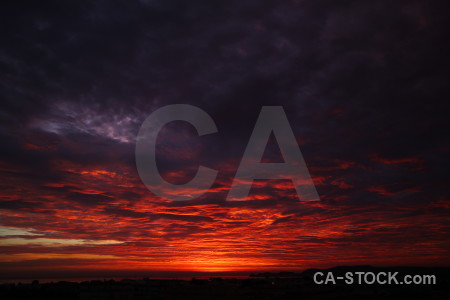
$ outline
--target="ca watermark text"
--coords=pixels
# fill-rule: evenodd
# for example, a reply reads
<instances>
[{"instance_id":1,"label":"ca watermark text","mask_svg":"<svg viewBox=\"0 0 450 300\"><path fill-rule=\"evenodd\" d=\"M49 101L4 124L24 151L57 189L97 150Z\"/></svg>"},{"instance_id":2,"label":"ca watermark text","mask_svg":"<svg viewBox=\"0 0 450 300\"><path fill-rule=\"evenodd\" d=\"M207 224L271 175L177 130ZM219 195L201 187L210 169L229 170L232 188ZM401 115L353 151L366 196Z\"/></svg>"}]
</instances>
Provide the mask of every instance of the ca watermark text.
<instances>
[{"instance_id":1,"label":"ca watermark text","mask_svg":"<svg viewBox=\"0 0 450 300\"><path fill-rule=\"evenodd\" d=\"M431 275L415 274L416 275L407 274L403 275L398 272L346 272L343 274L336 274L332 272L316 272L313 277L314 283L320 285L328 285L345 284L350 285L354 284L358 285L365 284L370 285L374 284L385 285L435 285L437 280L435 275Z\"/></svg>"},{"instance_id":2,"label":"ca watermark text","mask_svg":"<svg viewBox=\"0 0 450 300\"><path fill-rule=\"evenodd\" d=\"M319 196L284 110L282 106L263 106L261 110L228 194L227 200L234 201L246 200L254 180L265 179L290 179L302 201L320 201ZM139 175L145 186L157 196L175 201L189 200L200 197L212 186L219 171L199 165L195 177L185 184L173 184L165 180L159 172L156 160L157 133L168 123L175 121L184 121L189 123L196 129L199 136L211 134L218 132L215 122L207 112L195 106L184 104L174 104L157 109L146 118L139 131L136 141L136 164ZM261 163L265 148L272 133L276 139L284 161L280 163Z\"/></svg>"}]
</instances>

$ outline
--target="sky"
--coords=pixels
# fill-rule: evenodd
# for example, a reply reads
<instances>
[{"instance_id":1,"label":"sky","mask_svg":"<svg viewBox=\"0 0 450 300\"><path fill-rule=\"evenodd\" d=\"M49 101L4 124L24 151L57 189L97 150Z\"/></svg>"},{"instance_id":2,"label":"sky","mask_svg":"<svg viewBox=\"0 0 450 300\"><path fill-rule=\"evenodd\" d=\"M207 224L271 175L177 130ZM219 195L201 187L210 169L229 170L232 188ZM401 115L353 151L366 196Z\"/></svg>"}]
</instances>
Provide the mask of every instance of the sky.
<instances>
[{"instance_id":1,"label":"sky","mask_svg":"<svg viewBox=\"0 0 450 300\"><path fill-rule=\"evenodd\" d=\"M0 278L33 276L176 272L220 272L299 271L307 268L346 265L396 266L401 265L450 266L449 133L449 6L447 1L301 1L188 1L172 0L104 1L29 1L5 3L1 11L0 82ZM283 107L321 201L303 202L289 179L255 180L246 201L226 201L230 187L263 105ZM170 104L189 104L200 108L212 117L219 132L199 137L191 124L181 121L169 122L157 135L157 165L164 179L175 184L190 182L200 164L219 171L211 190L194 200L173 201L156 196L143 184L136 169L135 144L140 125L153 111ZM276 136L270 137L262 162L282 162Z\"/></svg>"}]
</instances>

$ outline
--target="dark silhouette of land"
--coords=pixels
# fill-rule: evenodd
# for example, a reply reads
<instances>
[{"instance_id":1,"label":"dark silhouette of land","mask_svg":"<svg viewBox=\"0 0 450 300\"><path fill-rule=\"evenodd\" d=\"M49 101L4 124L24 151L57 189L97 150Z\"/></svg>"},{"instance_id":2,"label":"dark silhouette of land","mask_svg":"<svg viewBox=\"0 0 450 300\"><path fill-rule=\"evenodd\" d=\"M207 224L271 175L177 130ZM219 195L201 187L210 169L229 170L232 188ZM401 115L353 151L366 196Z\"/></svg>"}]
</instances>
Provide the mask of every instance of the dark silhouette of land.
<instances>
[{"instance_id":1,"label":"dark silhouette of land","mask_svg":"<svg viewBox=\"0 0 450 300\"><path fill-rule=\"evenodd\" d=\"M207 279L176 280L172 279L131 279L76 282L65 281L46 283L40 283L36 280L31 283L10 283L0 285L0 299L60 300L132 300L165 299L401 299L450 299L450 268L397 267L383 268L367 266L354 266L350 267L337 267L329 269L310 269L300 273L289 272L252 274L247 278L231 278L211 277ZM334 284L318 284L314 282L314 275L317 271L326 274L331 271L334 276L345 276L346 272L399 272L399 280L404 275L436 275L436 284L405 285L371 284L353 284L349 285L339 281Z\"/></svg>"}]
</instances>

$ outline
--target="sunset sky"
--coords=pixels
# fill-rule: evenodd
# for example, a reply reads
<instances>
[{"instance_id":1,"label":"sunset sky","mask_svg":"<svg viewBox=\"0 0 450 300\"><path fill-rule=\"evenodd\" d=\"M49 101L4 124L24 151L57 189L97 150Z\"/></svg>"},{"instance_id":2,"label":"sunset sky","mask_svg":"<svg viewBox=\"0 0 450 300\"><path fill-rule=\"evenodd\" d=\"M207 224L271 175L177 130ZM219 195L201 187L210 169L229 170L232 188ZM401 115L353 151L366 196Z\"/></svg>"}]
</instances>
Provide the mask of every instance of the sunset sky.
<instances>
[{"instance_id":1,"label":"sunset sky","mask_svg":"<svg viewBox=\"0 0 450 300\"><path fill-rule=\"evenodd\" d=\"M307 268L368 264L382 266L396 265L450 266L449 131L450 23L448 1L300 1L189 1L171 0L105 1L36 1L2 4L0 23L0 279L33 276L50 276L176 272L219 272L299 271ZM227 194L262 107L276 105L284 108L321 200L314 202L301 202L290 180L256 180L247 201L226 201ZM135 165L135 140L142 122L155 110L168 104L192 104L207 112L216 123L219 132L199 137L191 125L181 121L169 123L157 136L158 165L164 178L173 183L189 182L200 164L220 171L210 191L194 201L172 201L155 196L141 181ZM282 162L276 138L270 139L262 162Z\"/></svg>"}]
</instances>

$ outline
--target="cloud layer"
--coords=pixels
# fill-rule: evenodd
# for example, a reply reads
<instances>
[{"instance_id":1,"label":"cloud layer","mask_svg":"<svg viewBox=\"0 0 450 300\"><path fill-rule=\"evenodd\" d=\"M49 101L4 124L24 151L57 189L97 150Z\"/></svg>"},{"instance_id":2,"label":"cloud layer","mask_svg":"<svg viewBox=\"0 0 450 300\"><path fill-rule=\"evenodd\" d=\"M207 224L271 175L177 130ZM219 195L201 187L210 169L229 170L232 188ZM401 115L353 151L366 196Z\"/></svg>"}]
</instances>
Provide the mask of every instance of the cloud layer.
<instances>
[{"instance_id":1,"label":"cloud layer","mask_svg":"<svg viewBox=\"0 0 450 300\"><path fill-rule=\"evenodd\" d=\"M239 271L297 269L344 264L397 264L441 265L449 262L449 207L448 142L449 22L447 1L344 1L196 1L144 1L52 1L5 6L1 13L0 88L0 178L0 231L1 277L41 270L120 270ZM232 202L224 201L259 114L263 105L280 105L284 108L322 201L311 203L299 202L291 182L284 180L255 181L248 201ZM212 116L220 132L200 138L189 124L174 121L158 134L158 164L164 178L177 184L192 179L199 164L219 170L218 178L208 193L196 200L172 202L157 197L145 188L136 171L134 153L136 135L143 120L158 107L178 103L196 105ZM264 159L275 162L280 159L275 139L271 139Z\"/></svg>"}]
</instances>

